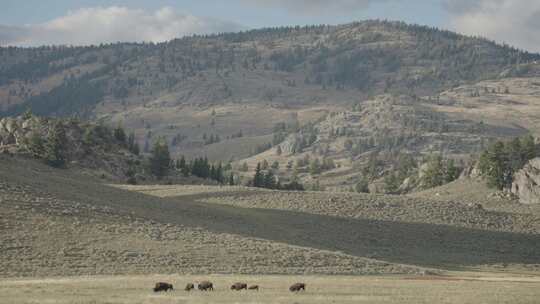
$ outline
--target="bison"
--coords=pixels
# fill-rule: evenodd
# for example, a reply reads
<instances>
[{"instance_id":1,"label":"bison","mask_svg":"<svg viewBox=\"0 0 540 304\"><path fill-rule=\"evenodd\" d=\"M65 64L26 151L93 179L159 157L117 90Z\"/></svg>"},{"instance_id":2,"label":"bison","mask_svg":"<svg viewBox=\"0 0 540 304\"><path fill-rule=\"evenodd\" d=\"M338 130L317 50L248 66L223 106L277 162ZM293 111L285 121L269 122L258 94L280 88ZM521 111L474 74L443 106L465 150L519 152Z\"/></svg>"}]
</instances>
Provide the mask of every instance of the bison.
<instances>
[{"instance_id":1,"label":"bison","mask_svg":"<svg viewBox=\"0 0 540 304\"><path fill-rule=\"evenodd\" d=\"M247 290L247 284L245 283L236 283L232 285L230 289L233 290L239 291L244 289Z\"/></svg>"},{"instance_id":2,"label":"bison","mask_svg":"<svg viewBox=\"0 0 540 304\"><path fill-rule=\"evenodd\" d=\"M306 287L305 283L296 283L292 285L291 285L289 289L292 292L296 292L301 291L299 290L305 291L305 285Z\"/></svg>"},{"instance_id":3,"label":"bison","mask_svg":"<svg viewBox=\"0 0 540 304\"><path fill-rule=\"evenodd\" d=\"M170 290L173 291L173 285L168 283L161 282L157 282L159 283L156 283L154 288L154 292L159 292L164 291L166 292Z\"/></svg>"},{"instance_id":4,"label":"bison","mask_svg":"<svg viewBox=\"0 0 540 304\"><path fill-rule=\"evenodd\" d=\"M190 283L188 283L185 288L185 291L190 291L194 289L194 287L195 289L194 284Z\"/></svg>"},{"instance_id":5,"label":"bison","mask_svg":"<svg viewBox=\"0 0 540 304\"><path fill-rule=\"evenodd\" d=\"M254 290L258 291L259 290L259 286L257 285L252 285L251 287L250 285L248 289L250 290Z\"/></svg>"},{"instance_id":6,"label":"bison","mask_svg":"<svg viewBox=\"0 0 540 304\"><path fill-rule=\"evenodd\" d=\"M198 284L198 289L201 291L212 291L214 290L213 285L211 282L207 281L203 281Z\"/></svg>"}]
</instances>

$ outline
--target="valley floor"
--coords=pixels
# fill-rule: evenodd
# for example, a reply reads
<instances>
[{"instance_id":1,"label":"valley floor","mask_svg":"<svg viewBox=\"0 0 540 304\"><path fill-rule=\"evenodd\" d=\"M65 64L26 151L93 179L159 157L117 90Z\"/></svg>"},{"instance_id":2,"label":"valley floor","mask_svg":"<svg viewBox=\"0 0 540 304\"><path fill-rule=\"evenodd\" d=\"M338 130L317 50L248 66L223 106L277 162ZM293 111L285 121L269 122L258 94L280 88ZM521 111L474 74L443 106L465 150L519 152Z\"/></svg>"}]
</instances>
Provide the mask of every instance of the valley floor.
<instances>
[{"instance_id":1,"label":"valley floor","mask_svg":"<svg viewBox=\"0 0 540 304\"><path fill-rule=\"evenodd\" d=\"M12 304L25 303L49 303L66 304L71 303L114 304L151 303L155 304L178 303L307 303L311 304L324 303L382 303L418 304L425 303L510 303L514 304L527 303L537 303L540 296L540 277L522 276L480 275L454 274L447 277L413 276L363 276L359 277L337 276L228 276L216 275L207 277L197 276L120 276L88 277L69 277L49 279L0 280L0 303ZM211 280L215 286L215 291L211 292L194 291L187 293L183 289L186 283L205 279ZM260 285L260 291L230 291L229 286L237 281ZM156 294L151 290L154 283L160 281L171 282L176 288L174 292ZM288 287L295 282L305 282L308 290L295 294L289 292Z\"/></svg>"}]
</instances>

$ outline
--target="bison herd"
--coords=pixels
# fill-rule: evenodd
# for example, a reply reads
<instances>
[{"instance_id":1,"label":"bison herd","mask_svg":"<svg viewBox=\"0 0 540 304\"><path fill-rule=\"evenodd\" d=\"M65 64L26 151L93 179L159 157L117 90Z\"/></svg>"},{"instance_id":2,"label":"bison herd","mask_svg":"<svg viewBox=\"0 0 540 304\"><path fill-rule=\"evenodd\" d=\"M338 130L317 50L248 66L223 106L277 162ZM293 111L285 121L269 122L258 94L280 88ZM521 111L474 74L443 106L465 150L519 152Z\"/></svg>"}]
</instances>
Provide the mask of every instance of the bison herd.
<instances>
[{"instance_id":1,"label":"bison herd","mask_svg":"<svg viewBox=\"0 0 540 304\"><path fill-rule=\"evenodd\" d=\"M259 291L259 285L250 285L248 288L248 284L239 282L232 285L229 289L236 291L246 290ZM173 285L169 283L162 282L158 282L153 289L154 292L160 292L164 291L166 292L170 291L174 291ZM197 284L197 289L201 291L213 291L214 289L213 283L208 281L203 281ZM305 291L306 283L296 283L291 285L289 289L292 293L293 292ZM184 290L189 292L195 289L195 284L191 283L188 283Z\"/></svg>"}]
</instances>

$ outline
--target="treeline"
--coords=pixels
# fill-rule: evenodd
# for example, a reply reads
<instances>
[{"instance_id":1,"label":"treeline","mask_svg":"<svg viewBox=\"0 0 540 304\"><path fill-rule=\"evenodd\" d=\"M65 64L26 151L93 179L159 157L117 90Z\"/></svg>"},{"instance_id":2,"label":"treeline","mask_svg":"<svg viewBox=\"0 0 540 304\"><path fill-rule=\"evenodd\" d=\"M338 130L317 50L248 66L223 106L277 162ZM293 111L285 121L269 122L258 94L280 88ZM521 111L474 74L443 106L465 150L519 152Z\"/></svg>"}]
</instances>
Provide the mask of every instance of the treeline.
<instances>
[{"instance_id":1,"label":"treeline","mask_svg":"<svg viewBox=\"0 0 540 304\"><path fill-rule=\"evenodd\" d=\"M48 121L50 120L39 118L40 123L39 128L31 131L29 135L24 141L26 148L35 158L40 159L49 165L55 167L64 167L70 157L83 157L91 153L95 147L99 147L104 150L110 150L112 146L117 145L123 147L138 156L139 152L139 147L135 139L135 135L131 132L128 136L120 124L116 128L112 129L102 124L82 124L77 119ZM26 119L36 118L28 110L22 118Z\"/></svg>"},{"instance_id":2,"label":"treeline","mask_svg":"<svg viewBox=\"0 0 540 304\"><path fill-rule=\"evenodd\" d=\"M538 147L535 143L534 138L530 135L520 138L516 138L508 142L498 141L486 149L480 156L478 165L481 175L485 177L489 186L502 190L506 188L510 188L512 183L515 172L523 168L526 163L539 155Z\"/></svg>"},{"instance_id":3,"label":"treeline","mask_svg":"<svg viewBox=\"0 0 540 304\"><path fill-rule=\"evenodd\" d=\"M230 163L225 166L224 167L220 161L218 164L213 164L209 162L208 158L204 157L195 158L194 160L187 162L183 155L180 159L175 161L174 167L178 170L185 176L195 176L200 178L213 180L221 184L227 183L231 185L235 185L234 176L231 171L231 173L226 181L225 175L225 171L230 171L231 169Z\"/></svg>"},{"instance_id":4,"label":"treeline","mask_svg":"<svg viewBox=\"0 0 540 304\"><path fill-rule=\"evenodd\" d=\"M457 163L453 158L447 158L440 154L433 154L418 160L413 154L399 153L391 153L381 156L377 153L373 153L369 156L367 164L361 169L362 175L352 190L363 193L369 193L369 183L382 177L384 193L395 194L405 193L415 189L427 189L437 187L451 182L457 179L460 175L463 169L463 163ZM389 166L392 170L387 170Z\"/></svg>"},{"instance_id":5,"label":"treeline","mask_svg":"<svg viewBox=\"0 0 540 304\"><path fill-rule=\"evenodd\" d=\"M270 189L277 190L299 191L303 191L305 190L304 186L295 180L288 183L282 184L280 180L276 177L272 170L266 170L266 173L262 168L261 163L258 163L255 172L254 176L249 185L253 187Z\"/></svg>"}]
</instances>

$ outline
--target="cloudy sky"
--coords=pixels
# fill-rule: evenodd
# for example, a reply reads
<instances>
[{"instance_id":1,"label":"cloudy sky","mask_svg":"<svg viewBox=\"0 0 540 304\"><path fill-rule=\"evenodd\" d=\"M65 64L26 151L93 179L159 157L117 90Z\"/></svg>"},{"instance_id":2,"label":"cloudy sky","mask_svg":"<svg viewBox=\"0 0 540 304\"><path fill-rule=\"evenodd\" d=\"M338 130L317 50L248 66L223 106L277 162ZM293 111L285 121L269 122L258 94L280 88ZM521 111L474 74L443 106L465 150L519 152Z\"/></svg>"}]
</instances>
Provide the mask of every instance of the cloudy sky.
<instances>
[{"instance_id":1,"label":"cloudy sky","mask_svg":"<svg viewBox=\"0 0 540 304\"><path fill-rule=\"evenodd\" d=\"M48 44L63 44L84 45L123 41L164 41L185 35L232 31L280 25L335 24L367 19L390 19L435 26L453 30L466 34L483 36L501 42L505 42L527 50L540 52L540 0L152 0L0 0L0 45L34 46Z\"/></svg>"}]
</instances>

